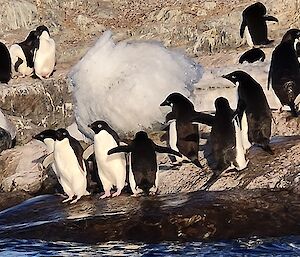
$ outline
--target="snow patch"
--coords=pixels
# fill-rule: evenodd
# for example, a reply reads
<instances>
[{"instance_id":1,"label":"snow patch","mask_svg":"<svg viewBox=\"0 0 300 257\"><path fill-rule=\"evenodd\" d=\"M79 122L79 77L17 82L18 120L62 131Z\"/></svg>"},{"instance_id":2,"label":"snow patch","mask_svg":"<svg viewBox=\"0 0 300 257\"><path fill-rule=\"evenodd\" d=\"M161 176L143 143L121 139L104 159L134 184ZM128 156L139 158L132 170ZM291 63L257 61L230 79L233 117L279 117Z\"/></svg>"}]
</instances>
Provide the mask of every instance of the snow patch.
<instances>
[{"instance_id":1,"label":"snow patch","mask_svg":"<svg viewBox=\"0 0 300 257\"><path fill-rule=\"evenodd\" d=\"M203 71L200 65L197 64L178 51L168 49L158 42L141 41L137 42L124 42L114 43L112 39L112 32L106 31L80 61L74 66L69 74L71 81L75 107L75 116L78 127L81 132L90 137L93 135L87 125L97 120L102 119L109 123L116 131L124 133L134 133L143 129L151 129L155 124L164 122L165 112L170 111L166 108L160 108L160 104L171 92L180 92L186 96L190 96L194 89L194 83L198 82L202 75Z\"/></svg>"}]
</instances>

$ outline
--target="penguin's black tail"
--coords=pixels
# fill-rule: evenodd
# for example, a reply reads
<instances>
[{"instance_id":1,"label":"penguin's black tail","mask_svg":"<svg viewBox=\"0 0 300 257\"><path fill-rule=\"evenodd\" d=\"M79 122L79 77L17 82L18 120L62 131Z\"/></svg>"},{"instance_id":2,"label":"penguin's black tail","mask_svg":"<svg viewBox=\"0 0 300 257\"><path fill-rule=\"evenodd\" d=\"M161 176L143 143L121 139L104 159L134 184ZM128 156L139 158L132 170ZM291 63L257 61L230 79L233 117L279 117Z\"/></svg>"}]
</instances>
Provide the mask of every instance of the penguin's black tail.
<instances>
[{"instance_id":1,"label":"penguin's black tail","mask_svg":"<svg viewBox=\"0 0 300 257\"><path fill-rule=\"evenodd\" d=\"M139 185L139 189L140 187L146 195L149 195L150 190L153 185L147 180L149 179L143 178L140 183Z\"/></svg>"},{"instance_id":2,"label":"penguin's black tail","mask_svg":"<svg viewBox=\"0 0 300 257\"><path fill-rule=\"evenodd\" d=\"M269 144L266 144L262 146L262 149L271 155L274 155L274 152L271 148Z\"/></svg>"},{"instance_id":3,"label":"penguin's black tail","mask_svg":"<svg viewBox=\"0 0 300 257\"><path fill-rule=\"evenodd\" d=\"M202 168L203 168L202 164L200 163L198 159L196 159L191 162L194 163L197 167Z\"/></svg>"},{"instance_id":4,"label":"penguin's black tail","mask_svg":"<svg viewBox=\"0 0 300 257\"><path fill-rule=\"evenodd\" d=\"M293 117L298 117L298 112L297 111L294 103L290 103L289 105L291 110L291 113Z\"/></svg>"}]
</instances>

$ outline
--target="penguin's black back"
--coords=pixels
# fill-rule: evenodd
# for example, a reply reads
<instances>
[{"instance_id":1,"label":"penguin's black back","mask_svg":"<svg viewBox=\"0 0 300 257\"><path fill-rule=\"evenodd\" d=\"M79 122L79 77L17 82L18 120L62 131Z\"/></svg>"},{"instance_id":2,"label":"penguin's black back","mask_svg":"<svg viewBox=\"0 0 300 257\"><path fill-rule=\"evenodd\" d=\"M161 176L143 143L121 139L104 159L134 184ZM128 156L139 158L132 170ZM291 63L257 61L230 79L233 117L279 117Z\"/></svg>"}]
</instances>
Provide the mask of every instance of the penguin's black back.
<instances>
[{"instance_id":1,"label":"penguin's black back","mask_svg":"<svg viewBox=\"0 0 300 257\"><path fill-rule=\"evenodd\" d=\"M212 152L215 160L217 164L218 169L222 170L225 169L234 161L236 153L235 146L236 148L235 135L235 129L233 123L233 116L234 112L230 107L227 99L221 97L215 100L216 106L216 112L214 122L212 127L211 136L211 140Z\"/></svg>"},{"instance_id":2,"label":"penguin's black back","mask_svg":"<svg viewBox=\"0 0 300 257\"><path fill-rule=\"evenodd\" d=\"M11 78L11 59L9 51L5 45L1 42L0 43L0 82L3 83L8 83Z\"/></svg>"},{"instance_id":3,"label":"penguin's black back","mask_svg":"<svg viewBox=\"0 0 300 257\"><path fill-rule=\"evenodd\" d=\"M271 135L271 131L272 113L262 88L259 83L254 80L250 75L246 74L245 75L242 80L242 81L238 87L238 94L239 98L246 104L246 112L248 124L248 136L250 142L265 145L269 143L269 139Z\"/></svg>"},{"instance_id":4,"label":"penguin's black back","mask_svg":"<svg viewBox=\"0 0 300 257\"><path fill-rule=\"evenodd\" d=\"M284 105L288 105L293 102L300 92L300 71L299 64L296 52L292 42L288 41L284 41L277 46L273 52L271 62L271 67L269 73L270 80L273 88L280 101ZM292 97L288 94L286 85L291 85L291 90L294 92Z\"/></svg>"},{"instance_id":5,"label":"penguin's black back","mask_svg":"<svg viewBox=\"0 0 300 257\"><path fill-rule=\"evenodd\" d=\"M157 167L157 162L155 150L154 145L151 139L144 137L137 138L137 136L130 145L131 151L131 165L132 171L134 175L136 184L146 192L154 185L156 177Z\"/></svg>"},{"instance_id":6,"label":"penguin's black back","mask_svg":"<svg viewBox=\"0 0 300 257\"><path fill-rule=\"evenodd\" d=\"M265 53L259 48L253 48L243 53L239 60L239 64L240 62L241 64L246 61L246 62L251 63L255 62L259 60L261 60L263 62L265 59Z\"/></svg>"},{"instance_id":7,"label":"penguin's black back","mask_svg":"<svg viewBox=\"0 0 300 257\"><path fill-rule=\"evenodd\" d=\"M243 11L243 18L246 22L247 26L253 42L256 45L264 45L270 43L270 42L267 37L267 25L264 16L266 13L266 9L265 7L262 3L258 2L248 7Z\"/></svg>"},{"instance_id":8,"label":"penguin's black back","mask_svg":"<svg viewBox=\"0 0 300 257\"><path fill-rule=\"evenodd\" d=\"M36 41L38 40L37 36L35 31L31 31L25 40L17 44L22 48L22 49L26 59L27 65L28 67L33 68L34 64L34 54Z\"/></svg>"}]
</instances>

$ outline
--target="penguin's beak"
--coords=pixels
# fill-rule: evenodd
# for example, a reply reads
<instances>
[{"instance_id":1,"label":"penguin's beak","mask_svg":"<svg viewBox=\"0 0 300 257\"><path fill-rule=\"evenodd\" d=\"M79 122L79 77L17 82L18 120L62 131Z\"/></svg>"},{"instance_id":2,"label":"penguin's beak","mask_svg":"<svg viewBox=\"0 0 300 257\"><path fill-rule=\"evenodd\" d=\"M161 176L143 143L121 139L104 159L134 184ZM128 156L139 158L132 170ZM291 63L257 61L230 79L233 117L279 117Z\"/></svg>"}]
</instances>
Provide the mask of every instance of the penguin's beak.
<instances>
[{"instance_id":1,"label":"penguin's beak","mask_svg":"<svg viewBox=\"0 0 300 257\"><path fill-rule=\"evenodd\" d=\"M161 106L169 106L172 104L167 100L166 100L159 105Z\"/></svg>"},{"instance_id":2,"label":"penguin's beak","mask_svg":"<svg viewBox=\"0 0 300 257\"><path fill-rule=\"evenodd\" d=\"M223 78L230 80L229 75L228 77L228 73L227 75L222 75L222 79Z\"/></svg>"}]
</instances>

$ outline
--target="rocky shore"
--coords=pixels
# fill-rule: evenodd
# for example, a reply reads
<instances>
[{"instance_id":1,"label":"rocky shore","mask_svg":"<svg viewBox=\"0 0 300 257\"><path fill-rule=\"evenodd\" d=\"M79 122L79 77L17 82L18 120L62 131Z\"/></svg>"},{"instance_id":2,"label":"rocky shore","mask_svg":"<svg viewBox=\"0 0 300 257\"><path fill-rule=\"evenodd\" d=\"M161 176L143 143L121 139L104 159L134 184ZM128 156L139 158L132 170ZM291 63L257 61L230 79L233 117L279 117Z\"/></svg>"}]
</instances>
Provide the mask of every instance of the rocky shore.
<instances>
[{"instance_id":1,"label":"rocky shore","mask_svg":"<svg viewBox=\"0 0 300 257\"><path fill-rule=\"evenodd\" d=\"M46 153L45 147L31 137L46 128L66 127L74 123L72 95L69 88L68 73L70 69L105 30L109 29L113 31L115 41L158 40L168 47L178 48L201 64L205 68L236 66L238 55L248 49L239 37L239 27L242 9L251 1L187 1L125 1L121 0L107 1L90 0L86 1L28 1L22 0L10 1L2 0L1 4L6 6L4 13L0 15L0 34L2 41L9 45L23 39L30 29L42 22L48 25L57 45L57 59L56 70L51 78L43 81L31 78L14 78L6 85L0 84L0 106L6 117L15 125L17 132L15 147L2 152L0 156L0 211L39 195L60 193L60 188L51 168L45 169L40 165ZM248 200L254 194L258 202L264 197L263 193L255 193L257 189L272 195L274 189L284 192L278 194L279 200L289 201L298 198L300 174L300 147L299 118L290 119L287 111L280 113L273 111L274 119L271 146L276 154L270 155L256 147L252 147L247 155L250 162L245 170L238 172L226 172L214 177L208 141L209 128L203 125L199 126L201 137L200 163L205 167L201 170L192 164L186 164L176 168L172 167L167 156L159 155L160 179L158 199L179 198L190 192L198 197L220 196L209 192L195 192L200 190L215 191L224 191L219 195L228 198L238 195L249 195ZM284 0L280 1L263 1L268 6L268 10L280 20L279 24L270 24L270 38L276 39L272 46L264 48L268 61L273 48L280 40L284 32L290 27L300 27L298 8L298 1ZM119 200L111 200L114 206L127 201L133 209L138 205L137 201L122 196ZM195 108L201 111L201 92L196 90ZM79 205L88 205L98 199L98 195L92 199L88 198L80 200ZM156 142L162 144L159 140L162 131L156 131L150 135ZM227 202L225 206L235 206L239 209L239 202L241 198L237 197L234 204ZM64 210L76 209L75 214L82 210L77 207L63 206ZM39 234L30 228L21 235ZM185 217L194 221L201 218L193 215ZM265 203L274 204L277 197ZM110 199L99 205L110 205ZM191 235L194 231L193 225L187 235ZM112 240L123 238L110 235ZM262 218L267 219L268 208ZM179 220L180 225L188 220ZM54 201L57 207L57 196ZM3 217L0 212L0 222ZM165 196L170 194L178 194L171 196ZM191 205L198 202L190 202Z\"/></svg>"}]
</instances>

